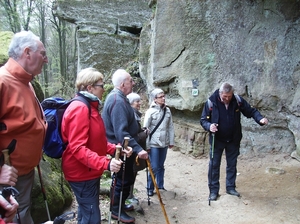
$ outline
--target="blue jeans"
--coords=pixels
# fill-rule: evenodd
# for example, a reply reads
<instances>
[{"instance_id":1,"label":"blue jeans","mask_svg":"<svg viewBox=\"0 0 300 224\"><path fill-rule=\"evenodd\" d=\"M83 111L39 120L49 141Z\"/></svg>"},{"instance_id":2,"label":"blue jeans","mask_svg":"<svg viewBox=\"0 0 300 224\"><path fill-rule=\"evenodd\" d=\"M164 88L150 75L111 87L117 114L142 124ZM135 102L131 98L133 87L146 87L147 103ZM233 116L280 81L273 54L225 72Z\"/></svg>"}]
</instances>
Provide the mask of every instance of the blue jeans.
<instances>
[{"instance_id":1,"label":"blue jeans","mask_svg":"<svg viewBox=\"0 0 300 224\"><path fill-rule=\"evenodd\" d=\"M153 173L156 180L157 186L159 189L163 189L164 187L164 172L165 174L164 164L166 159L168 147L162 148L155 148L151 147L149 154L150 161ZM148 175L148 179L147 188L150 192L154 190L154 184L151 177L150 172Z\"/></svg>"},{"instance_id":2,"label":"blue jeans","mask_svg":"<svg viewBox=\"0 0 300 224\"><path fill-rule=\"evenodd\" d=\"M76 199L78 203L78 224L100 224L101 222L101 215L99 207L99 202L100 182L100 178L79 182L72 182L68 181L76 197Z\"/></svg>"}]
</instances>

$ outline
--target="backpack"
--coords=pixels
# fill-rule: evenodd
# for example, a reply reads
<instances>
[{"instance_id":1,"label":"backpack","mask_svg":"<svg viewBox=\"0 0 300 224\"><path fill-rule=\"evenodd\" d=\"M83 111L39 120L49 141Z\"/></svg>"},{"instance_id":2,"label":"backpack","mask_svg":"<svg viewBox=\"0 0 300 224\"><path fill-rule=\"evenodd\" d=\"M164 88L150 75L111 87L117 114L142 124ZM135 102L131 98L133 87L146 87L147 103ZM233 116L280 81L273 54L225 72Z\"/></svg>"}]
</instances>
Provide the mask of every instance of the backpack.
<instances>
[{"instance_id":1,"label":"backpack","mask_svg":"<svg viewBox=\"0 0 300 224\"><path fill-rule=\"evenodd\" d=\"M235 97L238 104L238 107L242 106L241 105L241 101L242 103L240 96L236 94L234 94ZM208 102L209 110L211 111L213 107L213 105L210 99L208 99L207 102Z\"/></svg>"},{"instance_id":2,"label":"backpack","mask_svg":"<svg viewBox=\"0 0 300 224\"><path fill-rule=\"evenodd\" d=\"M44 99L41 104L45 115L48 126L44 143L43 148L44 153L48 156L52 158L61 158L62 154L66 147L68 143L64 143L62 139L61 132L61 124L64 113L66 109L70 104L72 102L76 100L83 102L89 109L90 116L91 114L91 110L89 102L82 96L79 95L70 100L66 100L62 98L56 97L52 97Z\"/></svg>"}]
</instances>

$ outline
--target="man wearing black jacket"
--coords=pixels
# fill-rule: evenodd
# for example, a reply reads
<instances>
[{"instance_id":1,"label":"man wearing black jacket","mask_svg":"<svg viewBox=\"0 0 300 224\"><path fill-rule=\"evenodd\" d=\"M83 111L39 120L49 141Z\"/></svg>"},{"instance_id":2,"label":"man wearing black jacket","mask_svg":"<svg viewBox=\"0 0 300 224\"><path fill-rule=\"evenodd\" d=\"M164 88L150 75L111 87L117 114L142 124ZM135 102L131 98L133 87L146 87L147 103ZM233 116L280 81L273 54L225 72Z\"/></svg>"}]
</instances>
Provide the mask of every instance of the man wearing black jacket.
<instances>
[{"instance_id":1,"label":"man wearing black jacket","mask_svg":"<svg viewBox=\"0 0 300 224\"><path fill-rule=\"evenodd\" d=\"M249 103L240 96L234 94L234 89L232 85L226 82L221 85L220 89L216 90L209 98L205 105L201 115L200 124L205 130L210 132L210 143L212 146L212 134L214 134L214 149L211 148L210 153L210 159L208 177L208 184L210 192L209 200L216 200L219 195L220 183L219 184L221 157L225 148L225 152L227 165L226 170L226 192L231 195L238 196L239 198L240 194L236 190L236 177L237 171L236 167L237 163L237 158L240 153L240 142L242 138L241 117L241 113L248 118L253 118L256 122L262 126L268 123L268 120L262 116L258 110L250 106ZM214 154L212 159L212 150Z\"/></svg>"}]
</instances>

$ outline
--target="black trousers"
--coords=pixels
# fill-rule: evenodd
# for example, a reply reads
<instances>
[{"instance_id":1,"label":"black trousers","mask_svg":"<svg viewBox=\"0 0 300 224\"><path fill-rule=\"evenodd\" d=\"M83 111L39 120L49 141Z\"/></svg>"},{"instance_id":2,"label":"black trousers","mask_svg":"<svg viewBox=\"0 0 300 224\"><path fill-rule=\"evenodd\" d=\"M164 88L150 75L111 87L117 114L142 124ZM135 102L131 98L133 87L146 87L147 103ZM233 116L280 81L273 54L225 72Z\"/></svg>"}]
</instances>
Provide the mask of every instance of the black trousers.
<instances>
[{"instance_id":1,"label":"black trousers","mask_svg":"<svg viewBox=\"0 0 300 224\"><path fill-rule=\"evenodd\" d=\"M226 189L227 191L233 189L235 189L236 185L235 183L236 181L237 168L236 170L237 163L237 159L239 154L240 145L239 143L229 142L221 142L215 139L213 158L212 155L212 148L211 146L210 153L210 157L208 177L208 186L210 190L211 193L219 193L220 185L219 179L220 177L220 168L223 151L225 150L226 160L227 165L226 166Z\"/></svg>"},{"instance_id":2,"label":"black trousers","mask_svg":"<svg viewBox=\"0 0 300 224\"><path fill-rule=\"evenodd\" d=\"M112 200L114 200L114 204L119 202L120 201L121 191L122 193L122 201L126 202L125 201L129 195L130 191L130 186L134 183L135 177L133 167L134 161L135 163L135 157L133 153L129 158L126 158L126 162L122 164L122 166L119 172L113 175L112 180L112 185L111 190L114 192L111 192L111 196L113 196Z\"/></svg>"}]
</instances>

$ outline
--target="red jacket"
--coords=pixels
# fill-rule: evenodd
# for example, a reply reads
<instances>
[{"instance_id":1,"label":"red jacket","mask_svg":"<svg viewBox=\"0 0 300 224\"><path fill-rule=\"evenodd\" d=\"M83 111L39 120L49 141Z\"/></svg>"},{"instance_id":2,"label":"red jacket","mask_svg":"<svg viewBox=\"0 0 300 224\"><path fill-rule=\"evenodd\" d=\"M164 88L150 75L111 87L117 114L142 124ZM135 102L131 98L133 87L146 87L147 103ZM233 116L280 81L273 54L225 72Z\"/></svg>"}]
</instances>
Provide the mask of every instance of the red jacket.
<instances>
[{"instance_id":1,"label":"red jacket","mask_svg":"<svg viewBox=\"0 0 300 224\"><path fill-rule=\"evenodd\" d=\"M46 122L44 118L44 114L36 97L33 89L30 83L33 77L29 74L14 60L10 58L4 66L0 68L0 151L6 148L13 139L17 139L16 147L10 156L11 163L18 171L19 176L29 173L40 161L42 154L42 149L46 131Z\"/></svg>"},{"instance_id":2,"label":"red jacket","mask_svg":"<svg viewBox=\"0 0 300 224\"><path fill-rule=\"evenodd\" d=\"M62 156L62 167L66 180L71 181L84 181L94 179L100 177L104 171L109 169L110 160L107 156L107 154L113 154L115 150L115 145L107 142L105 128L102 118L98 111L98 100L96 101L91 101L91 116L89 113L89 109L83 102L77 101L73 101L65 111L62 123L62 137L64 142L68 142L67 147Z\"/></svg>"}]
</instances>

